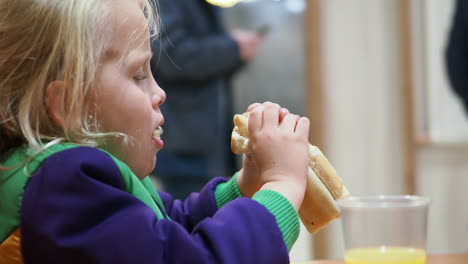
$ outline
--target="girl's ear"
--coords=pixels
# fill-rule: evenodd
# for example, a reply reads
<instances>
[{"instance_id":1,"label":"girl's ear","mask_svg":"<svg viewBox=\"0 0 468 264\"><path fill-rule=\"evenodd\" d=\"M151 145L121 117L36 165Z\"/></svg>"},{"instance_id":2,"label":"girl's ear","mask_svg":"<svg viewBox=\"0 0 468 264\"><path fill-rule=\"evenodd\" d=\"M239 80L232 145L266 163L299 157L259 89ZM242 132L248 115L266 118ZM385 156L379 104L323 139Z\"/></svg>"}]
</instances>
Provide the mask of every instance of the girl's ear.
<instances>
[{"instance_id":1,"label":"girl's ear","mask_svg":"<svg viewBox=\"0 0 468 264\"><path fill-rule=\"evenodd\" d=\"M64 105L65 89L65 85L63 81L55 81L51 82L48 86L46 90L46 104L48 113L52 119L57 125L62 126L64 121Z\"/></svg>"}]
</instances>

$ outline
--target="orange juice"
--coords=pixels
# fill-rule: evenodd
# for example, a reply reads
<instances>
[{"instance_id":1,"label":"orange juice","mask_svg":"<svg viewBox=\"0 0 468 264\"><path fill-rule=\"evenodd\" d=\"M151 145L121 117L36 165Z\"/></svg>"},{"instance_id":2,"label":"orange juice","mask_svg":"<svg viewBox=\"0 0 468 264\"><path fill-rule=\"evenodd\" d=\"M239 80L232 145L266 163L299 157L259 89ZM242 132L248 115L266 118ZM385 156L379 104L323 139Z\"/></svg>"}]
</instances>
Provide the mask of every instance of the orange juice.
<instances>
[{"instance_id":1,"label":"orange juice","mask_svg":"<svg viewBox=\"0 0 468 264\"><path fill-rule=\"evenodd\" d=\"M358 248L347 250L345 253L345 263L348 264L426 264L426 254L424 250L420 249L410 248L388 247L377 247L375 248Z\"/></svg>"}]
</instances>

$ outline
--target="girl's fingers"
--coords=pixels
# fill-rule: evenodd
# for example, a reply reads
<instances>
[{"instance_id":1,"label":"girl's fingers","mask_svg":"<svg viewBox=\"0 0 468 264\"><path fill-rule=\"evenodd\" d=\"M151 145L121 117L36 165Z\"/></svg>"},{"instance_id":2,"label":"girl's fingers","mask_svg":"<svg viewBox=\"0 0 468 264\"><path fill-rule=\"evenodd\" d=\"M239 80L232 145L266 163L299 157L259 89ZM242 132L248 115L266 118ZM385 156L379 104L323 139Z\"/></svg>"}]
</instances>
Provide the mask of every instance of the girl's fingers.
<instances>
[{"instance_id":1,"label":"girl's fingers","mask_svg":"<svg viewBox=\"0 0 468 264\"><path fill-rule=\"evenodd\" d=\"M247 108L247 112L249 112L253 110L255 108L261 105L260 103L254 103L248 106L250 107Z\"/></svg>"},{"instance_id":2,"label":"girl's fingers","mask_svg":"<svg viewBox=\"0 0 468 264\"><path fill-rule=\"evenodd\" d=\"M295 130L298 135L308 138L310 126L310 122L308 118L304 117L300 117L298 121L297 120L296 130Z\"/></svg>"},{"instance_id":3,"label":"girl's fingers","mask_svg":"<svg viewBox=\"0 0 468 264\"><path fill-rule=\"evenodd\" d=\"M287 114L283 119L281 125L280 123L280 127L285 129L288 131L295 131L297 122L300 117L297 115L291 114Z\"/></svg>"},{"instance_id":4,"label":"girl's fingers","mask_svg":"<svg viewBox=\"0 0 468 264\"><path fill-rule=\"evenodd\" d=\"M263 122L264 106L260 105L257 107L253 108L253 110L251 111L249 116L248 127L250 135L254 135L254 131L260 131L263 125Z\"/></svg>"},{"instance_id":5,"label":"girl's fingers","mask_svg":"<svg viewBox=\"0 0 468 264\"><path fill-rule=\"evenodd\" d=\"M289 115L289 110L285 108L281 108L280 117L280 121L281 123L283 119L288 113Z\"/></svg>"},{"instance_id":6,"label":"girl's fingers","mask_svg":"<svg viewBox=\"0 0 468 264\"><path fill-rule=\"evenodd\" d=\"M253 113L254 117L251 124L250 120L249 123L249 127L253 126L251 131L260 130L266 125L267 128L277 128L282 121L284 117L288 115L289 113L288 109L282 108L277 104L273 103L267 101L262 104L258 103L253 103L247 108L247 112L250 112L249 120L253 118L252 117Z\"/></svg>"},{"instance_id":7,"label":"girl's fingers","mask_svg":"<svg viewBox=\"0 0 468 264\"><path fill-rule=\"evenodd\" d=\"M278 128L279 125L280 113L281 108L277 104L269 103L268 102L264 104L265 108L263 116L263 127L261 128L267 129Z\"/></svg>"}]
</instances>

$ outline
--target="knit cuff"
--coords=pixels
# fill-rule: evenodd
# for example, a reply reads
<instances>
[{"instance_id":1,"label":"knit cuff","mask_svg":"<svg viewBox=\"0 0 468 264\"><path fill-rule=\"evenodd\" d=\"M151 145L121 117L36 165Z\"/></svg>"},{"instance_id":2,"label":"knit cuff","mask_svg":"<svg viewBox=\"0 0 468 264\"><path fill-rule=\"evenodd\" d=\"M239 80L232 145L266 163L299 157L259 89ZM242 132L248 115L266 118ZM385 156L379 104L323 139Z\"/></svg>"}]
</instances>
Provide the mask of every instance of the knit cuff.
<instances>
[{"instance_id":1,"label":"knit cuff","mask_svg":"<svg viewBox=\"0 0 468 264\"><path fill-rule=\"evenodd\" d=\"M277 192L270 190L261 190L256 193L252 198L264 206L265 206L268 211L273 214L280 229L282 233L284 241L286 245L289 253L293 244L294 244L298 237L300 229L298 216L294 208L290 202L283 196Z\"/></svg>"},{"instance_id":2,"label":"knit cuff","mask_svg":"<svg viewBox=\"0 0 468 264\"><path fill-rule=\"evenodd\" d=\"M242 197L242 195L237 184L237 177L239 172L236 172L230 180L226 182L220 184L216 187L215 192L215 198L218 209L225 205L227 203L237 198Z\"/></svg>"}]
</instances>

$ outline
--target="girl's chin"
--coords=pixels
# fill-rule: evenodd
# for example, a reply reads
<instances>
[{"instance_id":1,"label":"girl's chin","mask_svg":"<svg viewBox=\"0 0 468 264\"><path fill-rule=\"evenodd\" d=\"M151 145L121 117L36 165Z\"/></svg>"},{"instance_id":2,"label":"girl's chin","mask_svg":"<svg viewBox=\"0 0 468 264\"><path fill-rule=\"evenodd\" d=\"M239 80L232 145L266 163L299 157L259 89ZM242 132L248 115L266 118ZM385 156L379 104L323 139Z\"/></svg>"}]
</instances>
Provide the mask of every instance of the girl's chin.
<instances>
[{"instance_id":1,"label":"girl's chin","mask_svg":"<svg viewBox=\"0 0 468 264\"><path fill-rule=\"evenodd\" d=\"M152 161L149 167L148 168L148 169L144 175L143 178L147 176L150 176L151 174L154 170L156 166L155 167L156 163L156 155L152 155L155 157L152 160Z\"/></svg>"}]
</instances>

